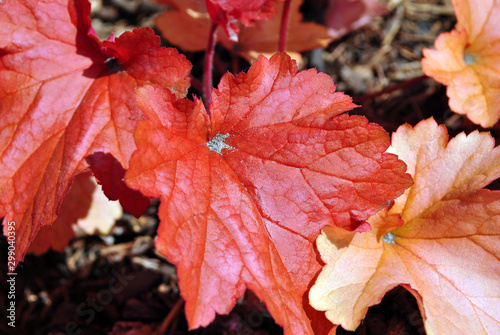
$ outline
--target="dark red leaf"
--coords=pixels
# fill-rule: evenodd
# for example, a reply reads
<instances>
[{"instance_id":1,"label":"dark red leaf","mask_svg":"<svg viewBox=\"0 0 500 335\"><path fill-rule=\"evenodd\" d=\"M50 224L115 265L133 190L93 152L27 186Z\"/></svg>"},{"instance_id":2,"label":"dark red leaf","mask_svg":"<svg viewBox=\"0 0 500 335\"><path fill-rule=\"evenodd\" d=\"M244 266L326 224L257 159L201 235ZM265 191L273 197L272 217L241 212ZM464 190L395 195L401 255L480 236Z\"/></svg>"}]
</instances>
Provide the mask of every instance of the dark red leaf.
<instances>
[{"instance_id":1,"label":"dark red leaf","mask_svg":"<svg viewBox=\"0 0 500 335\"><path fill-rule=\"evenodd\" d=\"M110 154L105 154L101 152L95 152L95 153L87 157L86 162L91 168L97 180L102 182L101 183L103 191L110 200L120 200L120 204L136 217L140 217L145 212L151 203L148 198L143 196L140 192L130 189L123 181L126 171L118 161Z\"/></svg>"}]
</instances>

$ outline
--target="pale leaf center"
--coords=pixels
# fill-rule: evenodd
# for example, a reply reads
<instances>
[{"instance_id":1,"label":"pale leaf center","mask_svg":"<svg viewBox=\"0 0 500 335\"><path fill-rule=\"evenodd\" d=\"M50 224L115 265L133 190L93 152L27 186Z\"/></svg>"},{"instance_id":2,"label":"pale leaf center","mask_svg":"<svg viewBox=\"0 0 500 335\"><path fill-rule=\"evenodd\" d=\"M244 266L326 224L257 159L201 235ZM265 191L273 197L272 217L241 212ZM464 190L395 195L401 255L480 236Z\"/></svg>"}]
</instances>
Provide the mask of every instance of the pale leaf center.
<instances>
[{"instance_id":1,"label":"pale leaf center","mask_svg":"<svg viewBox=\"0 0 500 335\"><path fill-rule=\"evenodd\" d=\"M212 138L213 139L208 142L207 143L207 147L211 150L216 152L219 154L221 154L222 149L232 149L234 148L230 146L225 143L224 140L229 137L229 134L221 135L223 134L217 134L216 136Z\"/></svg>"},{"instance_id":2,"label":"pale leaf center","mask_svg":"<svg viewBox=\"0 0 500 335\"><path fill-rule=\"evenodd\" d=\"M393 244L395 243L394 240L394 235L390 232L388 233L381 239L385 242L389 244Z\"/></svg>"},{"instance_id":3,"label":"pale leaf center","mask_svg":"<svg viewBox=\"0 0 500 335\"><path fill-rule=\"evenodd\" d=\"M470 53L465 53L464 57L464 61L466 65L472 65L477 63L479 59L480 58L475 55Z\"/></svg>"}]
</instances>

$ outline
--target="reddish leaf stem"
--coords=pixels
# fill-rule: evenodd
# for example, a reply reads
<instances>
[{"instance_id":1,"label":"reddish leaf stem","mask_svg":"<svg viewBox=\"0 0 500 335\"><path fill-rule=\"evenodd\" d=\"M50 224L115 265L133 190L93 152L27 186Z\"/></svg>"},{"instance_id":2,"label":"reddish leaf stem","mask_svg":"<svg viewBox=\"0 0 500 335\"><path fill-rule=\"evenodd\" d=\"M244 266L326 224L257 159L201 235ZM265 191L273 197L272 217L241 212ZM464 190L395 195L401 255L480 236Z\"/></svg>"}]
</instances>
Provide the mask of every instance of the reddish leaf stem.
<instances>
[{"instance_id":1,"label":"reddish leaf stem","mask_svg":"<svg viewBox=\"0 0 500 335\"><path fill-rule=\"evenodd\" d=\"M203 93L205 104L206 109L209 116L210 116L210 106L212 102L211 96L212 82L213 62L215 45L216 41L216 37L218 24L213 21L211 27L205 55L204 71L203 88Z\"/></svg>"},{"instance_id":2,"label":"reddish leaf stem","mask_svg":"<svg viewBox=\"0 0 500 335\"><path fill-rule=\"evenodd\" d=\"M233 49L231 52L232 60L232 73L235 75L239 73L239 56L237 52Z\"/></svg>"},{"instance_id":3,"label":"reddish leaf stem","mask_svg":"<svg viewBox=\"0 0 500 335\"><path fill-rule=\"evenodd\" d=\"M279 46L279 52L284 52L286 49L287 38L289 21L291 8L291 0L285 0L282 18L280 31Z\"/></svg>"},{"instance_id":4,"label":"reddish leaf stem","mask_svg":"<svg viewBox=\"0 0 500 335\"><path fill-rule=\"evenodd\" d=\"M184 303L184 299L179 299L176 303L172 308L167 316L162 323L160 327L160 334L165 334L168 328L171 324L172 322L179 312Z\"/></svg>"},{"instance_id":5,"label":"reddish leaf stem","mask_svg":"<svg viewBox=\"0 0 500 335\"><path fill-rule=\"evenodd\" d=\"M213 64L215 69L216 73L220 74L221 76L225 74L228 70L227 66L223 62L218 54L214 54Z\"/></svg>"},{"instance_id":6,"label":"reddish leaf stem","mask_svg":"<svg viewBox=\"0 0 500 335\"><path fill-rule=\"evenodd\" d=\"M197 90L201 95L203 91L203 83L198 79L191 75L189 75L191 87L195 90Z\"/></svg>"}]
</instances>

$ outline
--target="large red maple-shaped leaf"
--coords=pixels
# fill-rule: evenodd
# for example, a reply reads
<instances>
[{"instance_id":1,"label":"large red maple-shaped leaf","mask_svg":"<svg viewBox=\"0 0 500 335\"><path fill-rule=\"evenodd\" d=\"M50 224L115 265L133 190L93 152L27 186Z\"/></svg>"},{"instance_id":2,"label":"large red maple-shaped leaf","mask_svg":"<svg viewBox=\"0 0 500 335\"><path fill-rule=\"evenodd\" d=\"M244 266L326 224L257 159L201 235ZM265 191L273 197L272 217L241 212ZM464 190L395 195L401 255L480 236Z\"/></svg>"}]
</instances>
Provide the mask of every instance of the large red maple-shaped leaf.
<instances>
[{"instance_id":1,"label":"large red maple-shaped leaf","mask_svg":"<svg viewBox=\"0 0 500 335\"><path fill-rule=\"evenodd\" d=\"M49 1L23 0L0 2L0 216L5 216L5 221L16 221L16 259L21 260L40 227L52 223L56 218L57 210L75 175L88 167L84 157L97 152L110 153L126 170L131 153L135 150L133 132L142 114L135 104L135 88L139 83L152 82L168 87L182 97L190 84L187 78L191 64L173 49L159 48L160 40L150 28L139 28L123 35L115 41L99 42L90 26L90 5L87 0L61 0ZM143 199L145 206L149 203Z\"/></svg>"},{"instance_id":2,"label":"large red maple-shaped leaf","mask_svg":"<svg viewBox=\"0 0 500 335\"><path fill-rule=\"evenodd\" d=\"M312 332L307 316L302 306L302 296L320 267L312 244L323 226L330 224L351 230L368 228L360 223L411 184L410 176L405 174L406 166L393 155L384 153L389 144L389 136L380 126L368 123L364 117L340 114L355 107L348 96L335 92L335 86L330 77L312 70L297 73L297 65L285 54L276 54L269 60L261 55L247 72L236 77L226 74L213 94L212 115L210 120L201 102L178 100L162 89L151 86L139 89L139 106L149 119L140 121L135 136L138 149L133 155L125 179L130 186L151 197L162 197L159 212L161 222L155 246L177 266L181 292L186 302L186 314L191 328L208 325L217 313L228 313L248 286L266 303L271 313L288 334L308 334Z\"/></svg>"}]
</instances>

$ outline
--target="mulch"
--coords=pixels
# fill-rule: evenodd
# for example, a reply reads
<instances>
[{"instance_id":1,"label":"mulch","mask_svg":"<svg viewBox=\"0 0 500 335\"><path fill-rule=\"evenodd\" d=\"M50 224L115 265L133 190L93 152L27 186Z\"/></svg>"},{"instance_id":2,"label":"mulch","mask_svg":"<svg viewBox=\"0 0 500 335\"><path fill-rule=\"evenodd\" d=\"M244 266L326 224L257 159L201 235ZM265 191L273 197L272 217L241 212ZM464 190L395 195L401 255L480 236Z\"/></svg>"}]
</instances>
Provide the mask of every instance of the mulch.
<instances>
[{"instance_id":1,"label":"mulch","mask_svg":"<svg viewBox=\"0 0 500 335\"><path fill-rule=\"evenodd\" d=\"M215 321L205 328L188 331L178 287L175 267L153 249L158 221L157 213L158 201L154 200L145 215L138 219L127 213L119 220L109 236L85 236L75 239L63 253L49 252L41 256L28 255L18 270L16 285L17 322L14 330L1 321L0 334L129 334L250 334L259 335L283 333L262 304L249 290L228 316L216 316ZM331 75L339 90L351 95L360 107L351 113L364 115L372 122L380 124L390 133L406 122L413 125L431 116L449 128L450 135L483 129L449 110L445 87L423 76L420 63L423 48L431 48L439 32L451 30L456 22L450 0L390 0L394 9L383 17L375 19L367 26L336 41L326 48L303 53L307 64ZM386 294L380 304L372 307L355 334L378 335L383 334L425 334L416 300L404 288L398 287ZM107 38L112 31L119 33L137 26L154 26L154 16L167 7L144 0L92 0L94 8L92 23L100 38ZM198 70L193 72L195 76L200 72L203 53L185 53ZM231 64L228 53L217 46L217 52L223 64ZM7 292L6 275L3 271L0 275L0 291ZM8 303L6 296L0 295L0 310L5 311ZM7 241L3 237L0 241L2 251L7 249ZM240 69L248 68L248 63L240 59ZM1 267L6 269L6 257L1 257ZM354 334L339 328L337 334ZM498 139L498 128L489 130ZM199 96L201 92L191 91Z\"/></svg>"}]
</instances>

